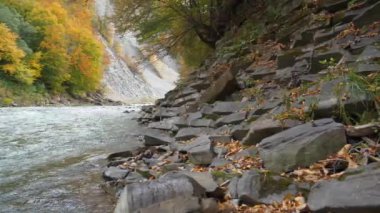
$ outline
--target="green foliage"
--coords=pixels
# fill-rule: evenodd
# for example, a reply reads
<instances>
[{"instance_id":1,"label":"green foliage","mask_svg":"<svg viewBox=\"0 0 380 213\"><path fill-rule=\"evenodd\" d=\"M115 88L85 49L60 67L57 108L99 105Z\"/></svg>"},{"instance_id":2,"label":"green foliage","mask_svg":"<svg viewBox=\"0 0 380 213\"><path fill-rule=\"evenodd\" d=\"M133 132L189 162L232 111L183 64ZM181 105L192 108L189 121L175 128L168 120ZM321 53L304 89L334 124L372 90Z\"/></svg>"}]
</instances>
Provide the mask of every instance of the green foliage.
<instances>
[{"instance_id":1,"label":"green foliage","mask_svg":"<svg viewBox=\"0 0 380 213\"><path fill-rule=\"evenodd\" d=\"M143 41L150 43L157 48L151 49L149 51L159 51L158 49L163 48L178 56L183 61L185 65L192 67L199 66L204 59L214 50L217 42L229 28L229 26L233 23L230 19L234 9L243 2L235 1L220 1L210 0L188 1L168 0L164 1L150 0L114 0L115 10L115 14L113 20L117 29L121 32L129 31L138 32L138 37Z\"/></svg>"},{"instance_id":2,"label":"green foliage","mask_svg":"<svg viewBox=\"0 0 380 213\"><path fill-rule=\"evenodd\" d=\"M13 99L9 98L3 98L2 101L2 105L6 106L10 106L13 102Z\"/></svg>"}]
</instances>

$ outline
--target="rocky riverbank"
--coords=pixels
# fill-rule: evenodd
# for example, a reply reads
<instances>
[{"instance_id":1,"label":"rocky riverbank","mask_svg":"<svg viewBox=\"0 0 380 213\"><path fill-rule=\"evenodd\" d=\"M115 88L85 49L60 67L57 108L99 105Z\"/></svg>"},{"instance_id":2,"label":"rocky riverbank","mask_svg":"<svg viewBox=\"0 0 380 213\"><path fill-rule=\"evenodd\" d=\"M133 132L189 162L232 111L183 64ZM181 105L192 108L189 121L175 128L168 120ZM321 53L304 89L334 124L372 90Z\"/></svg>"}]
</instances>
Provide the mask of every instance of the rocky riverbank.
<instances>
[{"instance_id":1,"label":"rocky riverbank","mask_svg":"<svg viewBox=\"0 0 380 213\"><path fill-rule=\"evenodd\" d=\"M380 145L378 116L380 56L380 2L371 0L363 1L314 1L307 3L301 0L290 0L278 6L280 17L277 22L266 20L266 16L257 16L252 21L266 22L266 29L255 44L244 46L236 52L214 57L198 70L194 71L188 78L153 106L143 107L139 122L148 127L145 134L141 136L141 148L110 154L109 163L103 174L105 180L104 189L120 198L114 212L380 212ZM216 48L220 52L228 47L228 37Z\"/></svg>"}]
</instances>

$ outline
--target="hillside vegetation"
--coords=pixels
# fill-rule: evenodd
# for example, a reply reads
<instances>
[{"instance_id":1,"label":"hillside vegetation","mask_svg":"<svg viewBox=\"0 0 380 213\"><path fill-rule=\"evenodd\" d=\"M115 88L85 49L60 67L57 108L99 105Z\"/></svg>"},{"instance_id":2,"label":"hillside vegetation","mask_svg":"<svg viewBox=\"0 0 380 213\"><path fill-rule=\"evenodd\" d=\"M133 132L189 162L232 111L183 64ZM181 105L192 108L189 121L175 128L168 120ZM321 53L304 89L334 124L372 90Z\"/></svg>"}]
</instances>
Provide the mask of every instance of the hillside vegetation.
<instances>
[{"instance_id":1,"label":"hillside vegetation","mask_svg":"<svg viewBox=\"0 0 380 213\"><path fill-rule=\"evenodd\" d=\"M73 96L83 96L88 92L95 92L99 87L102 76L103 50L93 30L92 21L93 13L91 1L83 0L40 0L36 1L32 0L15 1L11 0L0 0L0 56L0 104L7 105L16 102L42 103L48 95L56 95L69 94Z\"/></svg>"}]
</instances>

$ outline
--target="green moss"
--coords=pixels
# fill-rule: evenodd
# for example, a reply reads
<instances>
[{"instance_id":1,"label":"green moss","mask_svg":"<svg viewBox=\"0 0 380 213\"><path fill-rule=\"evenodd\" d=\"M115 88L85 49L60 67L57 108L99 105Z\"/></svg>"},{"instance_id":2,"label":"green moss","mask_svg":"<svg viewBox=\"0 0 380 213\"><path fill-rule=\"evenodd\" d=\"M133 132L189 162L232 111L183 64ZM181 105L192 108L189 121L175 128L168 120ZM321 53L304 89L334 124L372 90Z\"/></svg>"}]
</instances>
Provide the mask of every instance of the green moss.
<instances>
[{"instance_id":1,"label":"green moss","mask_svg":"<svg viewBox=\"0 0 380 213\"><path fill-rule=\"evenodd\" d=\"M215 114L208 114L210 115L205 115L204 118L214 120L215 121L220 118L220 116Z\"/></svg>"},{"instance_id":2,"label":"green moss","mask_svg":"<svg viewBox=\"0 0 380 213\"><path fill-rule=\"evenodd\" d=\"M223 181L231 179L235 177L240 176L240 174L238 173L229 173L222 171L211 171L211 174L215 180L222 179Z\"/></svg>"}]
</instances>

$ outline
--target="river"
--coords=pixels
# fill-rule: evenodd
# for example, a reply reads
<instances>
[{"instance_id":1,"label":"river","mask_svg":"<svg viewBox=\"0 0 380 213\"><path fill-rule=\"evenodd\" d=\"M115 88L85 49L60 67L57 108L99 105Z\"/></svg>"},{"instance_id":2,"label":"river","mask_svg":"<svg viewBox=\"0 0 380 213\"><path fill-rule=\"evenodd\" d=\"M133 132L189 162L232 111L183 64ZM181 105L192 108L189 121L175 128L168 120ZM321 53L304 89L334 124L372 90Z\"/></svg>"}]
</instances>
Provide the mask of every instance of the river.
<instances>
[{"instance_id":1,"label":"river","mask_svg":"<svg viewBox=\"0 0 380 213\"><path fill-rule=\"evenodd\" d=\"M137 113L123 113L126 107L116 106L93 106L89 107L40 107L18 108L0 108L0 212L112 212L114 203L111 197L106 195L100 186L102 182L100 173L106 162L105 157L111 152L138 146L137 135L141 132L140 128L133 119Z\"/></svg>"}]
</instances>

